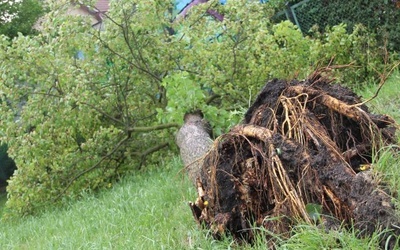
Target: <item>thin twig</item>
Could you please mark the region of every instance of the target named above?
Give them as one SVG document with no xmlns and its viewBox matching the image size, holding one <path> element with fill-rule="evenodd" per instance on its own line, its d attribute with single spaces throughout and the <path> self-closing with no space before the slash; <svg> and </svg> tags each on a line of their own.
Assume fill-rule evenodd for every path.
<svg viewBox="0 0 400 250">
<path fill-rule="evenodd" d="M 80 104 L 85 105 L 95 110 L 101 114 L 107 117 L 113 121 L 120 124 L 124 125 L 124 122 L 113 117 L 109 114 L 96 107 L 95 106 L 85 102 L 79 102 Z"/>
<path fill-rule="evenodd" d="M 171 128 L 178 128 L 181 126 L 177 123 L 170 123 L 166 124 L 162 124 L 153 126 L 145 127 L 135 127 L 127 128 L 127 132 L 129 133 L 134 132 L 150 132 L 150 131 L 166 129 Z"/>
<path fill-rule="evenodd" d="M 73 183 L 75 181 L 82 176 L 87 173 L 95 169 L 105 160 L 115 153 L 129 138 L 130 137 L 126 137 L 123 139 L 115 146 L 113 150 L 112 150 L 104 156 L 95 164 L 89 168 L 81 172 L 77 175 L 73 177 L 67 185 L 54 200 L 55 201 L 57 201 L 69 188 Z"/>
<path fill-rule="evenodd" d="M 168 146 L 170 144 L 167 142 L 163 142 L 165 143 L 162 143 L 153 147 L 149 148 L 142 152 L 136 152 L 133 154 L 139 157 L 144 157 L 157 151 L 163 148 Z"/>
<path fill-rule="evenodd" d="M 392 73 L 400 64 L 400 62 L 397 62 L 389 71 L 389 72 L 385 74 L 386 73 L 381 74 L 380 77 L 381 78 L 380 83 L 377 90 L 373 96 L 366 100 L 360 103 L 355 104 L 348 106 L 351 107 L 357 107 L 365 104 L 369 102 L 377 97 L 380 91 L 384 85 L 387 81 L 388 78 Z"/>
</svg>

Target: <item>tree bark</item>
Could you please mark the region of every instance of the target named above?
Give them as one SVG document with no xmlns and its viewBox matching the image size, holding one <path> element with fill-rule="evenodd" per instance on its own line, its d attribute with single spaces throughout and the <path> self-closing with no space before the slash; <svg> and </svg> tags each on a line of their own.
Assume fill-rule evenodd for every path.
<svg viewBox="0 0 400 250">
<path fill-rule="evenodd" d="M 211 138 L 211 130 L 210 126 L 208 122 L 204 120 L 203 115 L 200 110 L 194 112 L 185 114 L 184 120 L 184 124 L 179 130 L 177 134 L 176 139 L 177 144 L 180 149 L 180 154 L 189 177 L 193 184 L 196 186 L 197 180 L 200 176 L 201 167 L 203 164 L 204 157 L 211 147 L 214 141 Z"/>
</svg>

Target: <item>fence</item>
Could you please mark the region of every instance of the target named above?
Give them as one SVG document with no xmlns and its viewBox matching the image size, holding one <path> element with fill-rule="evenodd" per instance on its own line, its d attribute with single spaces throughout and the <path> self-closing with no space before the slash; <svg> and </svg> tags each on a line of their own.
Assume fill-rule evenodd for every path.
<svg viewBox="0 0 400 250">
<path fill-rule="evenodd" d="M 400 25 L 397 24 L 400 19 L 400 0 L 372 0 L 366 1 L 360 0 L 356 1 L 346 0 L 304 0 L 293 5 L 287 5 L 286 9 L 276 14 L 273 19 L 276 23 L 285 20 L 289 20 L 298 26 L 301 31 L 305 34 L 309 34 L 311 29 L 315 24 L 319 27 L 318 31 L 323 32 L 326 27 L 343 23 L 347 25 L 347 31 L 351 32 L 356 24 L 361 23 L 368 28 L 370 32 L 374 33 L 379 43 L 386 46 L 389 50 L 396 51 L 400 51 Z"/>
<path fill-rule="evenodd" d="M 335 12 L 335 16 L 323 10 L 323 6 L 326 5 L 320 1 L 305 0 L 291 6 L 287 5 L 286 9 L 276 14 L 273 20 L 277 22 L 285 20 L 289 20 L 296 24 L 303 33 L 308 33 L 313 26 L 317 25 L 323 29 L 327 24 L 334 25 L 338 24 L 342 22 L 346 22 L 347 17 L 352 15 L 351 10 L 348 10 L 344 13 L 337 9 L 338 12 Z"/>
<path fill-rule="evenodd" d="M 346 1 L 312 0 L 304 0 L 293 5 L 287 5 L 286 9 L 276 14 L 274 19 L 277 21 L 289 20 L 296 24 L 303 33 L 308 33 L 313 26 L 317 24 L 322 30 L 328 25 L 332 26 L 342 23 L 348 24 L 349 32 L 356 23 L 363 23 L 364 25 L 373 29 L 377 29 L 383 26 L 388 26 L 397 25 L 400 14 L 400 0 L 388 0 L 380 2 L 378 1 L 358 1 L 354 2 L 350 1 Z"/>
</svg>

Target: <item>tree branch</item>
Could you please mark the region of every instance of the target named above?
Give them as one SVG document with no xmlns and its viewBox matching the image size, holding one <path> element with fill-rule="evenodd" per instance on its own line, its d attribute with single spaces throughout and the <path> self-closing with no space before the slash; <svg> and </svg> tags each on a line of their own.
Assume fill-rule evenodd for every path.
<svg viewBox="0 0 400 250">
<path fill-rule="evenodd" d="M 180 126 L 180 124 L 176 123 L 170 123 L 166 124 L 162 124 L 153 126 L 145 127 L 131 127 L 126 130 L 128 133 L 135 132 L 148 132 L 152 131 L 165 129 L 172 128 L 179 128 Z"/>
<path fill-rule="evenodd" d="M 144 157 L 157 151 L 163 148 L 168 146 L 170 144 L 166 142 L 161 144 L 160 144 L 148 149 L 143 152 L 139 153 L 140 152 L 136 152 L 133 154 L 139 157 Z"/>
<path fill-rule="evenodd" d="M 67 185 L 54 200 L 55 201 L 57 201 L 69 188 L 73 183 L 75 181 L 82 176 L 91 171 L 95 169 L 105 160 L 115 153 L 129 138 L 130 137 L 125 137 L 119 142 L 117 144 L 114 148 L 114 149 L 107 153 L 107 155 L 103 156 L 97 163 L 93 165 L 89 168 L 84 170 L 77 175 L 73 177 Z"/>
<path fill-rule="evenodd" d="M 217 99 L 221 97 L 222 96 L 218 94 L 214 94 L 212 95 L 206 100 L 206 104 L 208 105 L 212 103 L 215 99 Z"/>
<path fill-rule="evenodd" d="M 153 73 L 142 67 L 141 67 L 122 55 L 112 48 L 101 38 L 100 34 L 96 35 L 95 33 L 94 35 L 107 50 L 116 56 L 122 59 L 132 66 L 138 70 L 143 72 L 160 82 L 162 81 L 162 79 Z M 120 25 L 119 25 L 114 22 L 112 23 L 114 23 L 124 31 L 124 28 Z M 128 42 L 127 45 L 129 49 L 130 44 Z M 130 54 L 133 56 L 135 56 L 131 54 L 133 53 Z"/>
<path fill-rule="evenodd" d="M 113 117 L 107 113 L 100 109 L 88 103 L 84 102 L 79 102 L 80 104 L 85 105 L 95 110 L 101 114 L 105 116 L 111 120 L 119 124 L 125 125 L 123 121 L 120 120 Z"/>
<path fill-rule="evenodd" d="M 400 63 L 400 62 L 398 62 L 388 71 L 390 72 L 385 73 L 385 72 L 380 74 L 380 82 L 378 88 L 373 96 L 366 100 L 362 102 L 357 104 L 351 105 L 351 107 L 357 107 L 365 104 L 368 102 L 369 102 L 377 97 L 381 89 L 384 85 L 386 82 L 388 78 L 393 72 L 395 69 L 399 67 Z"/>
</svg>

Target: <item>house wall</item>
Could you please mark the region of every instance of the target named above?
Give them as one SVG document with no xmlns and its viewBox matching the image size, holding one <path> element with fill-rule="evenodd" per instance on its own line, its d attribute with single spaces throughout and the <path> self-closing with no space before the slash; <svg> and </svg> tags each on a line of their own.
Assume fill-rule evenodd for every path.
<svg viewBox="0 0 400 250">
<path fill-rule="evenodd" d="M 88 11 L 81 7 L 77 6 L 71 6 L 73 5 L 69 6 L 66 12 L 66 15 L 77 15 L 85 17 L 89 17 L 91 25 L 96 28 L 98 26 L 100 27 L 98 23 L 100 23 L 99 22 L 94 15 L 91 15 Z M 44 17 L 40 17 L 33 27 L 35 29 L 40 31 L 43 28 L 41 24 L 44 22 L 45 18 L 45 15 Z"/>
<path fill-rule="evenodd" d="M 98 20 L 92 15 L 91 15 L 85 10 L 79 7 L 78 7 L 70 6 L 67 11 L 67 15 L 76 15 L 85 16 L 89 16 L 91 20 L 91 25 L 94 25 L 98 23 Z"/>
</svg>

